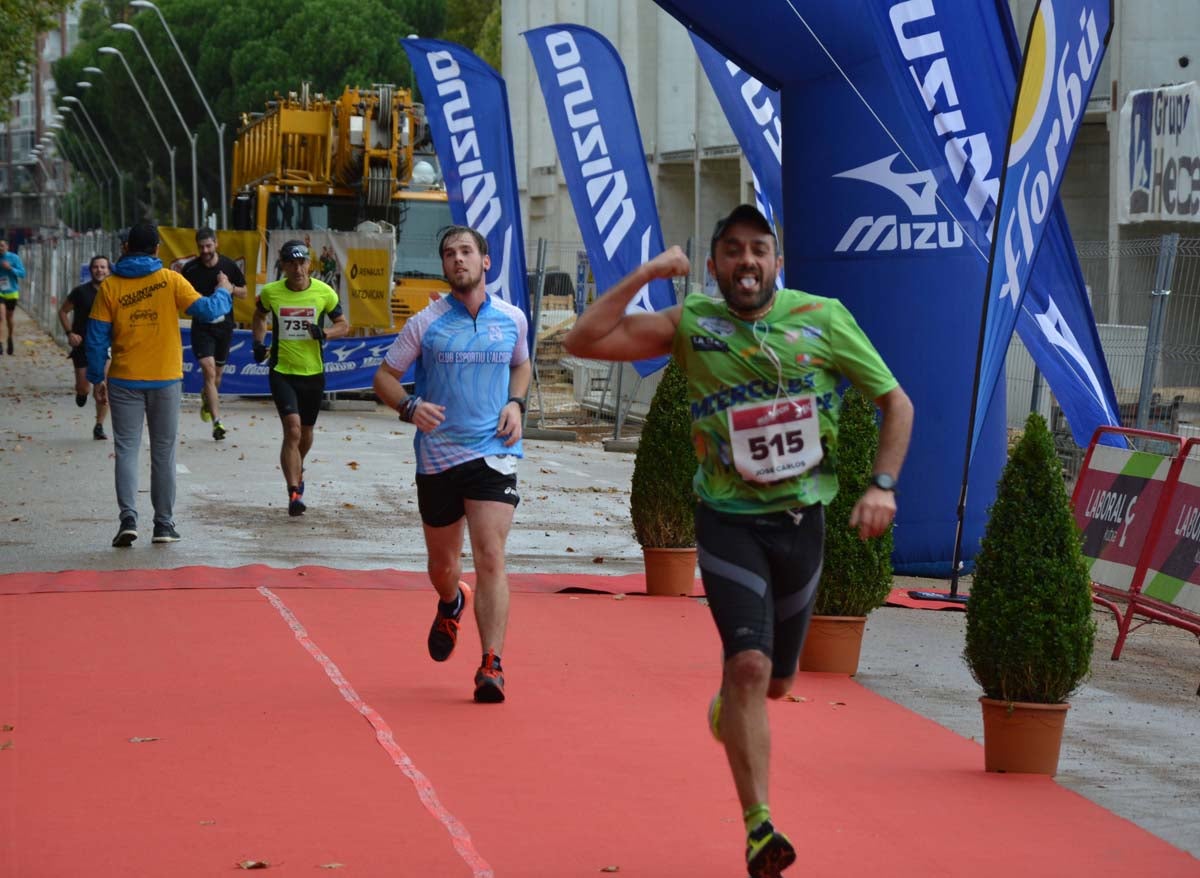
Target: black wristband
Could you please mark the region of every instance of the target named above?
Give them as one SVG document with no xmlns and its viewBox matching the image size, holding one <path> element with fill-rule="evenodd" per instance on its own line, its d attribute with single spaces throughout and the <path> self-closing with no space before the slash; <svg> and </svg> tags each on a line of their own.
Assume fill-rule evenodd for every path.
<svg viewBox="0 0 1200 878">
<path fill-rule="evenodd" d="M 506 401 L 510 403 L 515 401 L 518 405 L 522 414 L 526 413 L 526 397 L 512 396 Z"/>
<path fill-rule="evenodd" d="M 417 407 L 422 401 L 421 397 L 409 395 L 396 406 L 400 420 L 408 423 L 412 422 Z"/>
</svg>

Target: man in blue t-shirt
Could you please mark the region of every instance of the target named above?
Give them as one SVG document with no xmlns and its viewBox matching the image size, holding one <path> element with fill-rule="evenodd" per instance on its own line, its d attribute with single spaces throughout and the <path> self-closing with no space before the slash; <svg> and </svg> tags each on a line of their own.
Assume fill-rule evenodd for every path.
<svg viewBox="0 0 1200 878">
<path fill-rule="evenodd" d="M 505 700 L 501 661 L 508 616 L 509 594 L 505 566 L 505 545 L 519 498 L 516 488 L 516 462 L 522 455 L 523 412 L 532 371 L 528 353 L 528 324 L 523 311 L 486 292 L 486 272 L 490 266 L 486 238 L 469 227 L 453 226 L 442 235 L 439 248 L 450 293 L 407 321 L 375 375 L 374 388 L 380 399 L 418 429 L 415 437 L 418 502 L 428 554 L 429 576 L 441 600 L 427 642 L 432 659 L 445 662 L 455 647 L 460 619 L 472 592 L 460 579 L 464 530 L 469 530 L 476 573 L 475 616 L 481 638 L 482 662 L 475 676 L 474 700 L 493 704 Z M 416 363 L 414 394 L 405 393 L 400 378 Z"/>
<path fill-rule="evenodd" d="M 8 241 L 0 237 L 0 307 L 3 307 L 7 331 L 6 352 L 10 355 L 14 355 L 14 314 L 19 298 L 19 280 L 26 276 L 26 271 L 19 256 L 14 252 L 10 252 Z"/>
</svg>

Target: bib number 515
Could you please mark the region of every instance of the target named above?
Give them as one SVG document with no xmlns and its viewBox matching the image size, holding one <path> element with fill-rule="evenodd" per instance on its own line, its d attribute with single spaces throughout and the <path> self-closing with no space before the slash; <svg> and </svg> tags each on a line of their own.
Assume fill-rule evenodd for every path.
<svg viewBox="0 0 1200 878">
<path fill-rule="evenodd" d="M 764 436 L 750 436 L 748 445 L 752 460 L 759 461 L 767 459 L 773 450 L 778 456 L 787 453 L 797 453 L 803 450 L 804 442 L 802 431 L 796 430 L 783 433 L 776 433 L 768 437 Z"/>
</svg>

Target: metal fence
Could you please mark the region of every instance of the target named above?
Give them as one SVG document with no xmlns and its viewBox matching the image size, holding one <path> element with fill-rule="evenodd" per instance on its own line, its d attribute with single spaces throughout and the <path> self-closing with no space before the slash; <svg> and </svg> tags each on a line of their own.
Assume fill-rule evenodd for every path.
<svg viewBox="0 0 1200 878">
<path fill-rule="evenodd" d="M 78 236 L 48 237 L 22 245 L 20 254 L 27 271 L 24 291 L 21 298 L 22 306 L 41 328 L 65 346 L 67 339 L 56 314 L 70 290 L 90 277 L 86 268 L 94 256 L 106 256 L 113 262 L 120 250 L 120 241 L 116 233 L 93 231 Z"/>
</svg>

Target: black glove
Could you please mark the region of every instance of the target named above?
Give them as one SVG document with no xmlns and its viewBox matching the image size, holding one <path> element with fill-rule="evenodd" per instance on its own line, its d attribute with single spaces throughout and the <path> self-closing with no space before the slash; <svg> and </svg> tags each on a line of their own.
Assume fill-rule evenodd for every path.
<svg viewBox="0 0 1200 878">
<path fill-rule="evenodd" d="M 325 333 L 321 326 L 314 322 L 310 322 L 308 325 L 308 334 L 315 340 L 324 340 L 326 337 Z"/>
<path fill-rule="evenodd" d="M 268 358 L 269 350 L 265 344 L 260 342 L 255 342 L 253 346 L 253 357 L 256 363 L 262 363 Z"/>
</svg>

